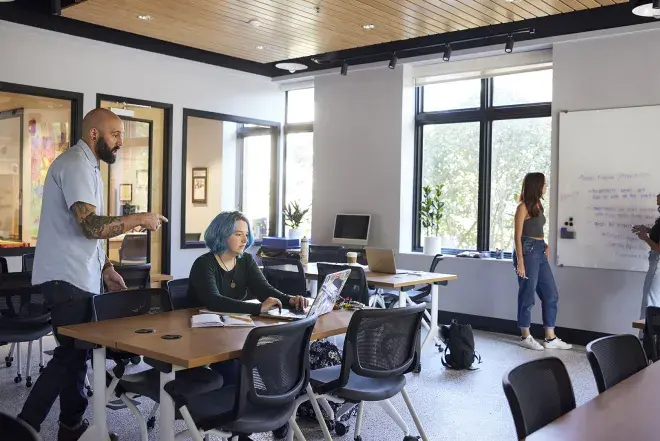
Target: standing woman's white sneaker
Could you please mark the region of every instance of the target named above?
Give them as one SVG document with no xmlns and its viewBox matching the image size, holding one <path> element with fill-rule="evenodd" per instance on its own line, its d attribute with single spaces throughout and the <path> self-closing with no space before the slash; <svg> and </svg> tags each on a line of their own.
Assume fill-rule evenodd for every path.
<svg viewBox="0 0 660 441">
<path fill-rule="evenodd" d="M 519 340 L 519 345 L 525 348 L 533 350 L 542 351 L 544 350 L 543 346 L 536 341 L 531 335 L 530 335 L 525 338 L 521 338 L 520 342 Z"/>
<path fill-rule="evenodd" d="M 558 349 L 567 350 L 572 348 L 572 345 L 564 342 L 560 339 L 556 337 L 554 339 L 550 340 L 544 340 L 543 346 L 547 349 Z"/>
</svg>

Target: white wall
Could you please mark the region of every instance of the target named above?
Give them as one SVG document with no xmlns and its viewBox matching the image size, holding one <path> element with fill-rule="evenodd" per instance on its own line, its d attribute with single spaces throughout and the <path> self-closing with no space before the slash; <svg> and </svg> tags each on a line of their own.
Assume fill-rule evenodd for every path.
<svg viewBox="0 0 660 441">
<path fill-rule="evenodd" d="M 344 78 L 337 73 L 315 78 L 315 170 L 313 236 L 316 241 L 329 241 L 335 212 L 348 210 L 372 213 L 375 219 L 370 244 L 404 251 L 410 249 L 410 221 L 412 214 L 412 135 L 410 90 L 405 71 L 382 68 L 349 73 Z M 557 175 L 557 115 L 559 111 L 660 104 L 660 89 L 656 85 L 660 70 L 660 30 L 555 44 L 553 51 L 554 74 L 553 107 L 554 126 L 552 149 L 553 175 Z M 559 268 L 552 265 L 560 294 L 558 326 L 612 333 L 632 331 L 631 322 L 639 316 L 643 273 L 575 268 Z M 441 290 L 440 308 L 449 311 L 514 320 L 516 315 L 517 284 L 511 261 L 465 259 L 449 257 L 441 263 L 438 271 L 457 274 L 459 279 Z M 398 256 L 398 266 L 411 269 L 428 269 L 431 257 L 418 254 L 403 253 Z M 540 304 L 533 312 L 533 322 L 541 323 Z M 556 207 L 557 197 L 553 192 L 550 206 Z M 556 225 L 556 213 L 551 213 L 551 226 Z M 557 236 L 552 231 L 549 243 L 554 244 Z"/>
<path fill-rule="evenodd" d="M 0 81 L 85 93 L 84 111 L 89 111 L 96 106 L 96 94 L 100 93 L 174 104 L 173 127 L 172 190 L 171 195 L 172 211 L 170 219 L 172 230 L 172 275 L 176 277 L 187 276 L 191 264 L 204 250 L 180 250 L 181 152 L 182 107 L 282 122 L 284 118 L 284 93 L 268 78 L 124 47 L 0 21 L 0 42 L 11 42 L 0 46 Z"/>
</svg>

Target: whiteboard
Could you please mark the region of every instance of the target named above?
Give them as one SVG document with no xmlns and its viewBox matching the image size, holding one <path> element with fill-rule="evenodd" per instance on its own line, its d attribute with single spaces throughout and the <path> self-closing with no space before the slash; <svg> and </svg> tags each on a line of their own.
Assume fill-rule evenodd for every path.
<svg viewBox="0 0 660 441">
<path fill-rule="evenodd" d="M 560 113 L 559 124 L 559 160 L 557 224 L 557 265 L 637 271 L 647 271 L 649 246 L 631 232 L 632 225 L 639 224 L 652 225 L 658 216 L 656 196 L 660 191 L 660 106 L 642 107 Z M 565 225 L 571 218 L 573 222 L 573 227 Z M 561 228 L 567 228 L 568 234 L 562 234 Z M 575 238 L 561 238 L 569 236 L 572 231 Z"/>
</svg>

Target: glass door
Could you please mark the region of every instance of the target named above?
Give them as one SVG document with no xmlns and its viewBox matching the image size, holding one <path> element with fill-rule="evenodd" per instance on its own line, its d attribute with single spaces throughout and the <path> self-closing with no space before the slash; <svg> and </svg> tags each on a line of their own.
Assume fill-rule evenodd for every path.
<svg viewBox="0 0 660 441">
<path fill-rule="evenodd" d="M 0 112 L 0 241 L 18 242 L 23 240 L 22 215 L 21 199 L 22 195 L 22 164 L 23 150 L 22 146 L 23 122 L 23 108 Z"/>
</svg>

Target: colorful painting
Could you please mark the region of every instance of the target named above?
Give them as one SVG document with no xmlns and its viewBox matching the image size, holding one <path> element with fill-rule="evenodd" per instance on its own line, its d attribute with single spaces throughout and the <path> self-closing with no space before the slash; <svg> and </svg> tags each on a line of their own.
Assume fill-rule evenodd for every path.
<svg viewBox="0 0 660 441">
<path fill-rule="evenodd" d="M 28 124 L 30 143 L 31 168 L 30 173 L 30 212 L 29 223 L 26 229 L 31 240 L 37 238 L 45 180 L 48 169 L 55 158 L 68 149 L 70 145 L 69 132 L 69 122 L 37 123 L 35 119 L 31 119 Z"/>
</svg>

